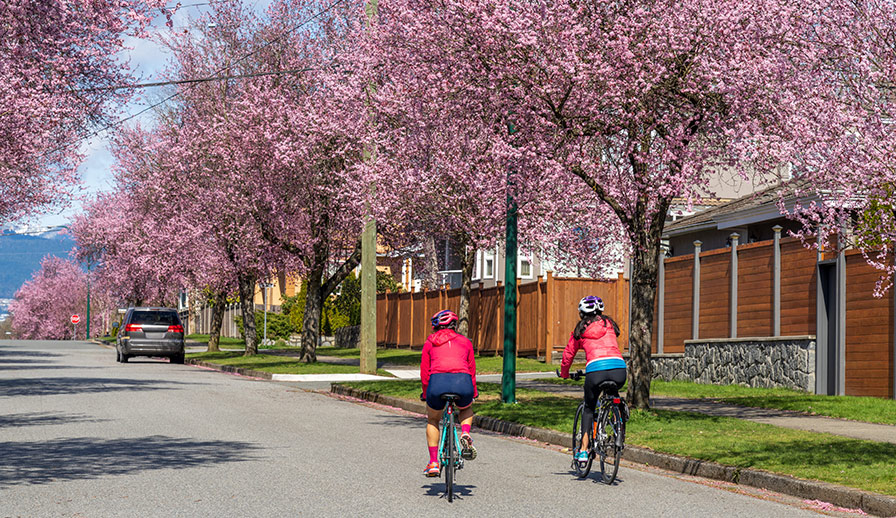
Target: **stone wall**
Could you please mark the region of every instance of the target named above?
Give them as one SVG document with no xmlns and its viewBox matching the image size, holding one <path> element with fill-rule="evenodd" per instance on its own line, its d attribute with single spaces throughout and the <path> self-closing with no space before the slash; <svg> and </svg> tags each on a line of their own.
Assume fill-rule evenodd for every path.
<svg viewBox="0 0 896 518">
<path fill-rule="evenodd" d="M 360 339 L 360 326 L 348 326 L 350 327 L 345 327 L 334 330 L 335 340 L 335 346 L 341 348 L 355 348 L 359 347 Z"/>
<path fill-rule="evenodd" d="M 685 354 L 654 355 L 652 359 L 654 377 L 665 380 L 684 380 L 707 384 L 737 384 L 755 387 L 782 387 L 815 393 L 815 355 L 816 345 L 814 335 L 791 337 L 690 340 L 685 342 Z"/>
</svg>

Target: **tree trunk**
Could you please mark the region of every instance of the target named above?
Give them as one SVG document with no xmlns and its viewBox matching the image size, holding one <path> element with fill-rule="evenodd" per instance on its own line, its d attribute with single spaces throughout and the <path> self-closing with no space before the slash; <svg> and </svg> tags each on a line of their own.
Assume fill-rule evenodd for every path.
<svg viewBox="0 0 896 518">
<path fill-rule="evenodd" d="M 226 305 L 227 295 L 225 291 L 220 291 L 215 293 L 213 308 L 211 327 L 209 335 L 208 348 L 208 352 L 215 352 L 220 351 L 220 337 Z"/>
<path fill-rule="evenodd" d="M 424 286 L 429 290 L 436 290 L 441 288 L 441 284 L 438 272 L 438 264 L 437 253 L 435 245 L 435 238 L 430 234 L 424 239 Z"/>
<path fill-rule="evenodd" d="M 657 254 L 652 253 L 652 249 L 647 252 L 638 252 L 634 253 L 633 270 L 631 277 L 631 329 L 629 342 L 630 356 L 630 370 L 631 376 L 629 380 L 628 395 L 629 404 L 634 408 L 649 409 L 649 394 L 652 377 L 651 352 L 657 277 L 658 271 Z"/>
<path fill-rule="evenodd" d="M 311 363 L 316 361 L 316 349 L 319 342 L 322 317 L 322 307 L 324 302 L 350 273 L 360 264 L 361 256 L 361 242 L 358 241 L 353 252 L 346 261 L 342 263 L 330 277 L 323 280 L 328 249 L 322 247 L 317 255 L 319 259 L 316 267 L 312 269 L 308 279 L 305 308 L 303 319 L 302 347 L 301 360 Z"/>
<path fill-rule="evenodd" d="M 629 231 L 633 239 L 633 265 L 630 282 L 631 296 L 631 315 L 629 344 L 630 360 L 629 370 L 631 374 L 628 391 L 628 401 L 633 408 L 649 409 L 649 396 L 652 377 L 651 353 L 655 303 L 657 293 L 658 271 L 658 259 L 662 232 L 668 207 L 669 200 L 663 200 L 652 215 L 647 213 L 644 202 L 638 204 L 637 217 L 633 219 Z M 644 224 L 649 220 L 650 224 Z"/>
<path fill-rule="evenodd" d="M 460 298 L 458 315 L 459 319 L 457 327 L 457 332 L 468 337 L 469 327 L 470 307 L 471 285 L 472 277 L 475 264 L 476 252 L 475 248 L 465 246 L 461 253 L 462 261 L 462 277 Z"/>
<path fill-rule="evenodd" d="M 254 312 L 255 314 L 254 301 L 256 279 L 254 275 L 243 274 L 239 274 L 238 278 L 241 312 L 243 321 L 244 334 L 246 343 L 245 356 L 257 355 L 258 349 Z"/>
<path fill-rule="evenodd" d="M 316 349 L 319 342 L 322 307 L 323 298 L 321 297 L 323 271 L 322 266 L 310 272 L 307 279 L 307 286 L 303 320 L 301 360 L 310 363 L 316 362 Z"/>
</svg>

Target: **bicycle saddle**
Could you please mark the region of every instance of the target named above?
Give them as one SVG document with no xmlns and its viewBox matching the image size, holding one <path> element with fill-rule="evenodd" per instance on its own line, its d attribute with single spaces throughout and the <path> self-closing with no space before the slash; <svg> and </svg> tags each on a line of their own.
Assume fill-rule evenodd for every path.
<svg viewBox="0 0 896 518">
<path fill-rule="evenodd" d="M 619 387 L 617 383 L 611 380 L 607 380 L 602 382 L 598 385 L 598 390 L 606 392 L 618 392 Z"/>
<path fill-rule="evenodd" d="M 450 401 L 455 401 L 460 399 L 460 395 L 452 393 L 446 393 L 441 395 L 441 399 L 443 400 Z"/>
</svg>

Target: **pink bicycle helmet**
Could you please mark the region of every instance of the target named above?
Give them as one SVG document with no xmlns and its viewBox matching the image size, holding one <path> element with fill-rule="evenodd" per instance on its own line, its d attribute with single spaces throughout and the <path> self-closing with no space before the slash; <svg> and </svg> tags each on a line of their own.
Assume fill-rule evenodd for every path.
<svg viewBox="0 0 896 518">
<path fill-rule="evenodd" d="M 442 310 L 434 315 L 431 320 L 432 328 L 445 327 L 457 322 L 459 318 L 456 313 L 450 310 Z"/>
</svg>

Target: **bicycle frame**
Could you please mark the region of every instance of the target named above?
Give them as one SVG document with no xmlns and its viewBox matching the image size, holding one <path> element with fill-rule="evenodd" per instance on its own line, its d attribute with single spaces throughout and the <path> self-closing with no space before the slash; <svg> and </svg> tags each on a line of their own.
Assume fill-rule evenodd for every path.
<svg viewBox="0 0 896 518">
<path fill-rule="evenodd" d="M 461 452 L 460 437 L 456 424 L 453 428 L 449 426 L 449 415 L 456 415 L 456 411 L 454 403 L 450 401 L 446 403 L 440 425 L 440 438 L 438 450 L 438 457 L 441 461 L 444 457 L 445 446 L 450 434 L 455 444 L 455 452 Z M 457 469 L 463 468 L 463 459 L 458 453 L 456 464 Z"/>
</svg>

